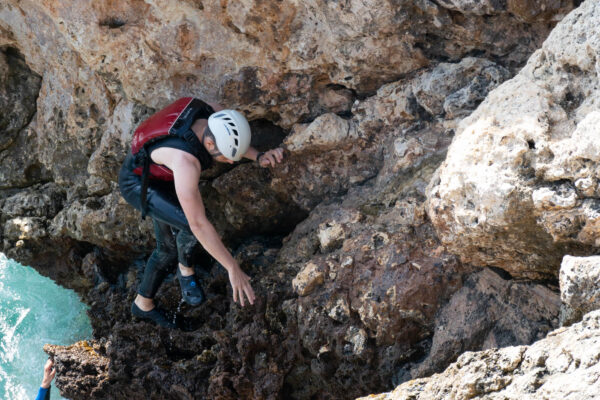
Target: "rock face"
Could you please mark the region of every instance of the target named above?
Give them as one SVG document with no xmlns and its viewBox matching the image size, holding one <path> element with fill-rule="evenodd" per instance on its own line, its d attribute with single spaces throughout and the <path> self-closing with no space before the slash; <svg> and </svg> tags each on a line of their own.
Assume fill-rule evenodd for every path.
<svg viewBox="0 0 600 400">
<path fill-rule="evenodd" d="M 470 206 L 468 200 L 437 194 L 446 169 L 463 150 L 455 150 L 473 116 L 460 124 L 489 94 L 515 87 L 526 107 L 531 85 L 504 84 L 578 1 L 430 1 L 400 2 L 385 0 L 337 2 L 284 0 L 280 2 L 246 1 L 54 1 L 6 0 L 0 6 L 0 102 L 6 111 L 0 118 L 0 175 L 0 233 L 4 253 L 79 291 L 89 305 L 94 339 L 71 346 L 47 346 L 58 365 L 57 385 L 70 399 L 121 398 L 310 399 L 349 398 L 387 390 L 396 382 L 443 369 L 464 350 L 529 343 L 557 325 L 558 295 L 537 283 L 516 281 L 470 264 L 500 266 L 521 277 L 555 277 L 553 258 L 567 250 L 593 246 L 593 194 L 596 188 L 591 168 L 572 182 L 537 186 L 528 209 L 504 192 L 493 192 L 527 215 L 515 214 L 518 231 L 484 228 L 488 241 L 497 240 L 496 255 L 484 247 L 486 242 L 451 219 L 454 207 Z M 232 303 L 227 275 L 197 248 L 195 266 L 209 299 L 196 309 L 181 304 L 177 281 L 168 278 L 156 297 L 168 310 L 177 311 L 181 330 L 170 331 L 130 319 L 129 309 L 147 255 L 154 245 L 151 226 L 118 195 L 117 174 L 136 126 L 155 111 L 181 96 L 195 96 L 242 110 L 251 120 L 254 144 L 260 151 L 280 145 L 286 149 L 285 162 L 278 168 L 261 169 L 253 163 L 216 167 L 203 173 L 200 187 L 208 215 L 252 279 L 258 299 L 253 307 L 243 309 Z M 574 73 L 590 79 L 591 64 L 574 71 L 557 62 L 560 46 L 546 43 L 543 63 L 550 70 L 532 70 L 533 60 L 525 70 L 558 78 Z M 552 217 L 581 206 L 587 212 L 581 240 L 559 234 L 560 224 L 551 225 Z M 573 115 L 584 115 L 594 102 L 578 101 L 592 86 L 583 80 L 568 88 L 549 81 L 553 91 L 562 91 Z M 427 189 L 459 125 L 458 136 L 425 201 Z M 543 158 L 548 172 L 572 159 L 560 156 Z M 595 10 L 588 2 L 558 29 Z M 595 34 L 578 37 L 568 51 L 577 53 Z M 552 137 L 571 147 L 561 130 L 552 126 Z M 582 125 L 579 143 L 592 143 Z M 577 146 L 579 161 L 592 156 Z M 479 153 L 470 151 L 463 156 L 476 161 Z M 474 162 L 474 172 L 483 173 L 486 169 Z M 545 154 L 536 135 L 533 146 Z M 498 101 L 487 99 L 479 111 Z"/>
<path fill-rule="evenodd" d="M 490 93 L 478 109 L 461 123 L 446 160 L 428 190 L 428 212 L 442 241 L 465 262 L 481 265 L 493 265 L 503 268 L 515 276 L 548 279 L 556 276 L 562 255 L 589 252 L 598 247 L 597 152 L 598 114 L 596 105 L 598 99 L 596 60 L 600 41 L 591 28 L 597 21 L 600 11 L 597 3 L 588 1 L 563 20 L 517 76 Z"/>
<path fill-rule="evenodd" d="M 109 383 L 107 374 L 108 366 L 110 360 L 106 357 L 106 351 L 105 346 L 97 343 L 92 345 L 86 341 L 82 341 L 69 346 L 63 346 L 45 345 L 43 350 L 55 359 L 55 369 L 61 372 L 56 375 L 55 384 L 61 388 L 61 394 L 68 397 L 76 396 L 79 393 L 83 392 L 90 393 L 90 397 L 99 398 L 106 396 L 104 388 Z"/>
<path fill-rule="evenodd" d="M 598 277 L 597 267 L 598 257 L 577 257 L 565 256 L 561 268 L 561 296 L 564 307 L 569 310 L 567 322 L 579 322 L 570 327 L 564 327 L 549 333 L 547 337 L 529 346 L 508 347 L 477 352 L 467 352 L 460 356 L 457 361 L 441 373 L 427 378 L 413 380 L 399 386 L 392 392 L 367 397 L 373 400 L 417 400 L 446 398 L 451 399 L 528 399 L 553 398 L 598 399 L 597 384 L 599 377 L 598 358 L 600 354 L 600 305 L 595 302 Z M 539 301 L 538 309 L 556 309 L 556 305 L 550 307 L 542 292 L 546 290 L 538 287 Z M 434 349 L 428 356 L 436 360 Z M 580 315 L 590 310 L 582 319 Z M 484 271 L 481 275 L 490 275 Z M 488 282 L 491 276 L 486 276 Z M 455 297 L 460 297 L 459 291 Z"/>
<path fill-rule="evenodd" d="M 547 338 L 529 346 L 509 347 L 464 354 L 443 373 L 405 383 L 389 393 L 361 398 L 372 400 L 383 400 L 468 399 L 582 399 L 598 399 L 597 381 L 600 377 L 598 358 L 600 354 L 600 311 L 595 311 L 586 315 L 583 321 L 568 328 L 562 328 L 550 333 Z"/>
<path fill-rule="evenodd" d="M 580 320 L 582 316 L 589 312 L 600 308 L 600 302 L 598 290 L 598 285 L 600 281 L 600 257 L 596 256 L 592 257 L 579 257 L 565 256 L 562 262 L 560 272 L 560 277 L 561 299 L 563 303 L 563 307 L 561 311 L 561 319 L 562 324 L 569 324 Z"/>
<path fill-rule="evenodd" d="M 539 284 L 528 284 L 507 280 L 491 270 L 487 269 L 470 276 L 464 285 L 439 312 L 435 321 L 435 329 L 430 350 L 425 360 L 415 367 L 409 366 L 403 368 L 410 374 L 399 378 L 415 378 L 430 375 L 435 372 L 440 372 L 451 362 L 455 361 L 457 357 L 466 351 L 505 347 L 517 343 L 531 343 L 545 337 L 547 333 L 557 326 L 561 303 L 558 294 Z"/>
</svg>

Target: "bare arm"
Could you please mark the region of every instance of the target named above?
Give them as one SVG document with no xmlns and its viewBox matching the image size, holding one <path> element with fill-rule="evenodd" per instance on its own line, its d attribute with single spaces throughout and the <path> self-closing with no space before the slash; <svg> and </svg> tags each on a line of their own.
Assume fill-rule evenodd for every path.
<svg viewBox="0 0 600 400">
<path fill-rule="evenodd" d="M 164 164 L 172 170 L 174 175 L 176 193 L 187 219 L 193 234 L 210 255 L 216 259 L 228 272 L 233 291 L 233 297 L 235 302 L 239 301 L 243 307 L 245 303 L 244 294 L 250 303 L 254 303 L 255 295 L 249 282 L 250 278 L 243 272 L 231 254 L 224 245 L 220 237 L 206 216 L 203 201 L 198 186 L 201 170 L 199 162 L 192 155 L 176 149 L 169 149 L 170 157 L 164 159 Z"/>
</svg>

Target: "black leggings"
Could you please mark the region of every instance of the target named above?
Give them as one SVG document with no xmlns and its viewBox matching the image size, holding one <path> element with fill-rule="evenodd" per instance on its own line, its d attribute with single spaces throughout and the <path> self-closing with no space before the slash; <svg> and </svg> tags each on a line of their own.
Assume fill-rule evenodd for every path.
<svg viewBox="0 0 600 400">
<path fill-rule="evenodd" d="M 138 289 L 139 294 L 148 298 L 153 298 L 164 279 L 173 269 L 177 262 L 187 267 L 191 266 L 191 260 L 195 246 L 198 242 L 190 230 L 188 222 L 177 198 L 172 182 L 156 182 L 150 181 L 147 194 L 147 215 L 153 219 L 156 242 L 156 248 L 148 259 L 141 282 Z M 133 173 L 133 156 L 129 153 L 124 162 L 119 175 L 119 185 L 121 193 L 125 200 L 141 212 L 141 177 Z"/>
</svg>

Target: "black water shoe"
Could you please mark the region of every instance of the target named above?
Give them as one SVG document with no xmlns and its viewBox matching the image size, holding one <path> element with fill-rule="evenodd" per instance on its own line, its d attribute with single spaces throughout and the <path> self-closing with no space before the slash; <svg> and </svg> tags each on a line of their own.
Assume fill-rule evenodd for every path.
<svg viewBox="0 0 600 400">
<path fill-rule="evenodd" d="M 134 302 L 131 307 L 131 314 L 135 317 L 142 320 L 153 323 L 159 326 L 173 329 L 177 328 L 175 322 L 167 316 L 166 311 L 156 306 L 152 310 L 148 311 L 144 311 L 139 308 Z"/>
<path fill-rule="evenodd" d="M 205 296 L 201 287 L 197 279 L 195 274 L 188 276 L 182 276 L 180 269 L 177 266 L 177 276 L 180 284 L 182 296 L 183 300 L 187 303 L 193 306 L 197 306 L 205 301 Z"/>
</svg>

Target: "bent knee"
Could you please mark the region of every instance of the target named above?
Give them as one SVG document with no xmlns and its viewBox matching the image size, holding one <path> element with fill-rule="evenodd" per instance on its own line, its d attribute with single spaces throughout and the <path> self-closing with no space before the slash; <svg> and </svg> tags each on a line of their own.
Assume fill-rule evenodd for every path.
<svg viewBox="0 0 600 400">
<path fill-rule="evenodd" d="M 152 253 L 151 258 L 155 265 L 157 269 L 165 270 L 169 270 L 177 263 L 178 257 L 176 252 L 170 251 L 158 251 L 156 250 Z"/>
</svg>

